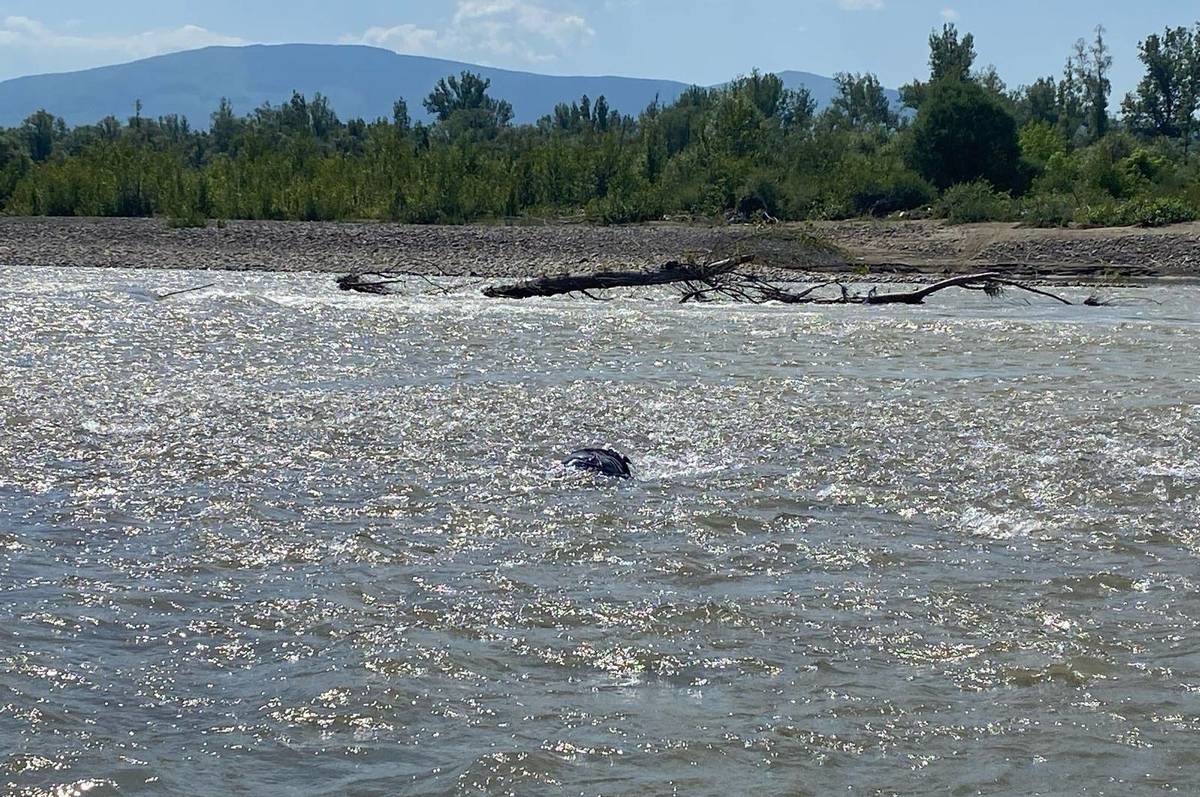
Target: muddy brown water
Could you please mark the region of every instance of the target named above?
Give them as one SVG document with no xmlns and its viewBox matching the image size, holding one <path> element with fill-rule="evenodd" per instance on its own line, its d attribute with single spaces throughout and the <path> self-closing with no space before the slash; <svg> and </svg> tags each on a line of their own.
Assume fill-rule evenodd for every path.
<svg viewBox="0 0 1200 797">
<path fill-rule="evenodd" d="M 964 294 L 916 308 L 689 307 L 631 296 L 610 303 L 348 296 L 317 276 L 0 269 L 0 790 L 14 794 L 576 795 L 739 794 L 1193 794 L 1200 790 L 1200 459 L 1200 322 L 1194 289 L 1138 291 L 1163 303 L 1081 309 Z M 574 446 L 617 445 L 636 461 L 636 480 L 616 484 L 566 472 L 555 461 Z M 151 293 L 213 282 L 216 287 L 159 303 Z"/>
</svg>

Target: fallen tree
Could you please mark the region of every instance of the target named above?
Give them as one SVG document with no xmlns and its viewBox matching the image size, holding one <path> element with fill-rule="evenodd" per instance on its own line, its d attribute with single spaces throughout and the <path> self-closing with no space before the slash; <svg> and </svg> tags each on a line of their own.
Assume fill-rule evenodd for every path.
<svg viewBox="0 0 1200 797">
<path fill-rule="evenodd" d="M 340 290 L 376 295 L 386 295 L 392 292 L 391 286 L 402 283 L 406 280 L 391 278 L 395 275 L 375 272 L 354 272 L 341 277 L 336 281 Z"/>
<path fill-rule="evenodd" d="M 1010 288 L 1044 297 L 1065 305 L 1077 304 L 1055 293 L 1012 279 L 994 271 L 954 276 L 935 283 L 908 290 L 881 293 L 876 287 L 862 294 L 841 280 L 835 279 L 798 289 L 787 287 L 743 268 L 755 261 L 754 255 L 742 255 L 704 264 L 669 262 L 653 270 L 602 271 L 548 275 L 511 283 L 485 286 L 481 291 L 485 297 L 516 300 L 577 294 L 596 300 L 605 298 L 597 295 L 600 291 L 673 285 L 680 287 L 680 302 L 708 302 L 719 298 L 740 303 L 764 304 L 769 303 L 829 305 L 919 305 L 937 294 L 950 289 L 980 291 L 997 298 Z M 393 286 L 419 279 L 440 293 L 450 293 L 472 286 L 468 284 L 446 286 L 435 282 L 425 275 L 405 272 L 351 273 L 338 279 L 338 286 L 343 290 L 374 294 L 391 294 Z M 1101 306 L 1113 303 L 1092 296 L 1080 304 L 1088 306 Z"/>
<path fill-rule="evenodd" d="M 338 277 L 337 284 L 340 290 L 375 295 L 389 295 L 394 293 L 394 286 L 405 285 L 417 280 L 423 282 L 435 293 L 449 294 L 457 290 L 477 285 L 478 281 L 465 284 L 439 284 L 425 274 L 416 272 L 394 271 L 386 272 L 354 272 Z"/>
<path fill-rule="evenodd" d="M 485 287 L 482 293 L 490 298 L 524 299 L 538 297 L 546 297 L 619 288 L 646 287 L 680 283 L 710 283 L 753 261 L 754 255 L 746 255 L 703 265 L 668 262 L 655 271 L 606 271 L 545 276 L 512 284 Z"/>
<path fill-rule="evenodd" d="M 999 296 L 1005 288 L 1013 288 L 1046 297 L 1067 305 L 1074 303 L 1053 293 L 990 272 L 958 276 L 909 291 L 881 293 L 874 289 L 866 294 L 855 293 L 841 280 L 832 280 L 797 291 L 784 288 L 755 274 L 740 269 L 755 259 L 749 255 L 719 261 L 705 265 L 668 263 L 653 271 L 592 272 L 540 277 L 512 284 L 486 287 L 482 293 L 491 298 L 523 299 L 579 293 L 594 298 L 591 292 L 615 288 L 649 287 L 673 284 L 682 286 L 682 302 L 705 302 L 720 297 L 737 302 L 763 304 L 772 302 L 787 304 L 857 304 L 874 305 L 899 304 L 918 305 L 939 292 L 953 288 L 984 291 L 992 296 Z M 837 287 L 837 295 L 826 295 L 820 291 Z"/>
</svg>

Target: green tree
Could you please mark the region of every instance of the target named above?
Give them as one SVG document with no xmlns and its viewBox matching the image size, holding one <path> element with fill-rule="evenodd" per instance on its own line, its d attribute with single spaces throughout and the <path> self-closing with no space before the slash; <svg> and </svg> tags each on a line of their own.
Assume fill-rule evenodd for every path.
<svg viewBox="0 0 1200 797">
<path fill-rule="evenodd" d="M 56 144 L 67 136 L 66 125 L 62 119 L 54 116 L 45 110 L 39 110 L 25 120 L 20 129 L 20 134 L 25 144 L 26 150 L 32 160 L 36 163 L 41 163 L 49 159 L 53 152 Z"/>
<path fill-rule="evenodd" d="M 107 141 L 113 142 L 120 138 L 122 131 L 122 127 L 120 121 L 115 117 L 110 115 L 101 120 L 96 126 L 99 137 Z"/>
<path fill-rule="evenodd" d="M 1018 89 L 1015 105 L 1016 114 L 1020 122 L 1027 124 L 1040 122 L 1057 125 L 1059 120 L 1058 103 L 1058 88 L 1053 77 L 1040 78 L 1032 84 Z"/>
<path fill-rule="evenodd" d="M 1058 84 L 1056 111 L 1059 125 L 1067 139 L 1074 141 L 1086 124 L 1085 108 L 1087 99 L 1084 78 L 1088 66 L 1087 59 L 1086 46 L 1082 39 L 1077 41 L 1075 55 L 1068 58 L 1064 66 L 1063 75 Z"/>
<path fill-rule="evenodd" d="M 424 107 L 441 122 L 448 122 L 453 115 L 459 112 L 480 112 L 494 119 L 496 127 L 503 127 L 511 123 L 513 116 L 512 106 L 506 101 L 493 99 L 486 93 L 491 84 L 490 80 L 465 70 L 460 77 L 452 76 L 439 80 L 434 89 L 424 102 Z"/>
<path fill-rule="evenodd" d="M 317 92 L 308 107 L 308 127 L 312 134 L 320 140 L 327 141 L 336 133 L 340 126 L 338 118 L 331 105 L 328 98 Z"/>
<path fill-rule="evenodd" d="M 764 140 L 764 124 L 765 117 L 750 95 L 734 91 L 725 94 L 712 113 L 706 137 L 708 144 L 719 153 L 735 157 L 746 157 L 758 151 L 761 147 Z"/>
<path fill-rule="evenodd" d="M 928 93 L 931 84 L 944 79 L 963 81 L 971 80 L 971 71 L 976 58 L 973 35 L 968 33 L 960 38 L 957 28 L 953 23 L 944 25 L 940 34 L 935 30 L 929 37 L 930 56 L 929 60 L 930 74 L 928 82 L 915 80 L 901 88 L 901 98 L 905 106 L 918 110 Z"/>
<path fill-rule="evenodd" d="M 931 83 L 944 79 L 964 81 L 970 79 L 971 72 L 976 56 L 974 45 L 974 36 L 968 33 L 960 39 L 956 26 L 952 23 L 944 25 L 941 34 L 932 33 L 929 40 L 930 50 Z"/>
<path fill-rule="evenodd" d="M 1109 131 L 1108 105 L 1112 87 L 1110 77 L 1113 60 L 1104 35 L 1106 30 L 1101 26 L 1096 26 L 1094 39 L 1090 44 L 1082 38 L 1076 41 L 1072 56 L 1068 61 L 1060 87 L 1059 115 L 1066 128 L 1064 132 L 1071 137 L 1077 137 L 1082 129 L 1086 142 L 1097 142 Z"/>
<path fill-rule="evenodd" d="M 0 211 L 4 210 L 7 201 L 18 181 L 24 174 L 28 167 L 29 157 L 14 136 L 5 131 L 0 131 Z"/>
<path fill-rule="evenodd" d="M 1108 106 L 1112 88 L 1110 77 L 1113 60 L 1110 50 L 1104 37 L 1105 31 L 1104 26 L 1097 26 L 1094 39 L 1088 51 L 1090 67 L 1085 73 L 1087 121 L 1092 141 L 1100 140 L 1109 130 Z"/>
<path fill-rule="evenodd" d="M 785 129 L 790 130 L 807 130 L 811 127 L 816 116 L 817 102 L 808 87 L 802 87 L 798 89 L 789 91 L 786 96 L 781 114 L 781 120 Z"/>
<path fill-rule="evenodd" d="M 1196 116 L 1200 108 L 1200 24 L 1195 31 L 1182 27 L 1167 29 L 1161 37 L 1155 33 L 1139 44 L 1139 57 L 1147 70 L 1136 91 L 1128 95 L 1122 104 L 1126 120 L 1132 129 L 1146 135 L 1182 139 L 1186 155 L 1196 128 Z"/>
<path fill-rule="evenodd" d="M 239 131 L 241 124 L 239 119 L 235 116 L 232 105 L 227 98 L 222 98 L 216 111 L 211 116 L 210 134 L 215 151 L 219 153 L 228 153 L 232 151 L 235 138 Z"/>
<path fill-rule="evenodd" d="M 1067 143 L 1060 130 L 1052 124 L 1046 121 L 1034 121 L 1021 128 L 1019 135 L 1019 140 L 1021 153 L 1032 162 L 1040 167 L 1044 167 L 1055 155 L 1065 154 L 1067 149 Z"/>
<path fill-rule="evenodd" d="M 787 91 L 781 79 L 775 74 L 762 74 L 756 68 L 749 76 L 736 79 L 729 87 L 732 93 L 745 96 L 756 107 L 763 117 L 769 118 L 778 117 L 785 106 Z"/>
<path fill-rule="evenodd" d="M 852 129 L 893 128 L 898 125 L 898 116 L 892 109 L 891 104 L 877 77 L 871 73 L 862 75 L 847 73 L 838 73 L 835 77 L 837 92 L 832 101 L 828 112 L 836 125 L 848 127 Z"/>
<path fill-rule="evenodd" d="M 411 128 L 411 118 L 407 104 L 404 99 L 398 99 L 393 104 L 392 124 L 398 133 L 407 133 Z"/>
<path fill-rule="evenodd" d="M 941 190 L 956 184 L 985 179 L 1001 191 L 1012 187 L 1016 179 L 1020 150 L 1015 120 L 998 102 L 976 83 L 968 81 L 943 80 L 931 85 L 913 126 L 908 155 L 909 163 L 922 175 Z"/>
<path fill-rule="evenodd" d="M 611 111 L 607 99 L 602 95 L 596 99 L 593 108 L 593 127 L 598 130 L 603 132 L 609 130 Z"/>
<path fill-rule="evenodd" d="M 1010 104 L 1011 100 L 1007 91 L 1007 86 L 994 65 L 989 65 L 970 78 L 1003 103 Z"/>
</svg>

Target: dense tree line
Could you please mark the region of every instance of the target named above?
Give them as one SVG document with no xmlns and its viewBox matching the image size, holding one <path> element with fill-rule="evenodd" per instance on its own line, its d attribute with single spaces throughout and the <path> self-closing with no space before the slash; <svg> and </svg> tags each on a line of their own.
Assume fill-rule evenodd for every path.
<svg viewBox="0 0 1200 797">
<path fill-rule="evenodd" d="M 182 225 L 214 218 L 332 220 L 365 219 L 451 223 L 506 217 L 580 215 L 609 224 L 677 215 L 827 219 L 933 212 L 957 221 L 1018 218 L 1037 225 L 1162 223 L 1195 218 L 1200 207 L 1200 164 L 1193 153 L 1200 130 L 1200 24 L 1146 37 L 1138 50 L 1146 75 L 1115 116 L 1110 108 L 1112 59 L 1102 28 L 1075 46 L 1061 73 L 1009 91 L 994 68 L 977 69 L 974 38 L 948 25 L 930 36 L 930 75 L 902 87 L 902 107 L 895 107 L 874 75 L 839 74 L 833 103 L 819 113 L 808 91 L 789 91 L 775 75 L 754 73 L 716 89 L 691 88 L 672 104 L 654 103 L 634 118 L 617 112 L 601 97 L 561 105 L 535 125 L 514 126 L 512 105 L 489 94 L 489 82 L 469 73 L 440 80 L 423 103 L 433 122 L 413 122 L 405 100 L 396 101 L 391 119 L 340 120 L 326 97 L 295 95 L 282 105 L 265 105 L 244 117 L 223 101 L 204 131 L 177 117 L 143 118 L 139 106 L 126 122 L 111 118 L 72 130 L 50 113 L 40 110 L 15 129 L 0 130 L 0 210 L 23 215 L 165 216 Z"/>
</svg>

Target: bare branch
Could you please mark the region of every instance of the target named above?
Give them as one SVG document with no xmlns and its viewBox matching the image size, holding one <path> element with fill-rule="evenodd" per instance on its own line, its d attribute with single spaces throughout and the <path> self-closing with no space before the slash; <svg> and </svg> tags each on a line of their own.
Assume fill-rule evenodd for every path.
<svg viewBox="0 0 1200 797">
<path fill-rule="evenodd" d="M 217 283 L 210 283 L 205 285 L 196 287 L 179 290 L 162 294 L 155 295 L 155 298 L 159 301 L 178 296 L 207 289 L 215 286 Z"/>
</svg>

